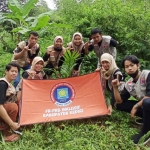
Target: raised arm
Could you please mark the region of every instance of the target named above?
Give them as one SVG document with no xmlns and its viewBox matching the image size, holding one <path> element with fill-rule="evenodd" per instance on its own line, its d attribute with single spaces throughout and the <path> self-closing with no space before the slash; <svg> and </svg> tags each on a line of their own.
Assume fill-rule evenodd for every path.
<svg viewBox="0 0 150 150">
<path fill-rule="evenodd" d="M 112 84 L 113 88 L 114 96 L 116 103 L 117 104 L 124 102 L 123 101 L 119 92 L 118 87 L 120 83 L 118 79 L 119 78 L 112 80 Z"/>
<path fill-rule="evenodd" d="M 29 47 L 27 46 L 25 46 L 22 50 L 19 48 L 16 49 L 14 53 L 14 59 L 16 60 L 20 58 L 24 55 L 24 53 L 28 51 Z"/>
</svg>

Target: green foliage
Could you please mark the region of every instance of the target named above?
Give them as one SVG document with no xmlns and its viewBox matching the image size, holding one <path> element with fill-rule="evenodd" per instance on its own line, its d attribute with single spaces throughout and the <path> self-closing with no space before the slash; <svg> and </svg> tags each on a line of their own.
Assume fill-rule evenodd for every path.
<svg viewBox="0 0 150 150">
<path fill-rule="evenodd" d="M 37 31 L 46 26 L 46 24 L 47 26 L 50 19 L 49 14 L 50 16 L 50 12 L 46 12 L 46 13 L 41 14 L 38 16 L 33 19 L 35 19 L 31 25 L 30 29 L 31 27 L 31 30 Z"/>
<path fill-rule="evenodd" d="M 32 17 L 32 22 L 27 22 L 30 21 L 31 21 L 31 17 L 29 18 L 27 18 L 29 13 L 33 8 L 38 1 L 39 0 L 30 0 L 23 6 L 21 6 L 19 2 L 16 0 L 9 0 L 8 2 L 8 6 L 11 11 L 10 13 L 3 13 L 3 14 L 0 19 L 1 19 L 0 23 L 7 22 L 13 23 L 12 24 L 12 31 L 10 32 L 25 34 L 32 30 L 37 31 L 44 27 L 48 24 L 50 19 L 49 14 L 50 16 L 51 12 L 44 13 L 34 17 Z"/>
<path fill-rule="evenodd" d="M 85 38 L 90 37 L 90 30 L 93 28 L 98 27 L 102 29 L 104 35 L 111 35 L 115 39 L 119 41 L 119 45 L 117 47 L 117 61 L 120 68 L 120 62 L 125 55 L 133 54 L 141 59 L 141 64 L 142 68 L 150 68 L 149 59 L 150 51 L 149 53 L 150 45 L 150 23 L 149 25 L 150 19 L 150 1 L 124 0 L 126 1 L 120 0 L 111 0 L 113 1 L 103 0 L 104 1 L 98 0 L 95 1 L 91 0 L 81 0 L 81 2 L 77 2 L 76 0 L 61 0 L 57 2 L 58 10 L 56 13 L 61 19 L 61 23 L 67 22 L 73 26 L 73 30 L 69 31 L 73 34 L 76 30 L 82 33 Z"/>
<path fill-rule="evenodd" d="M 92 52 L 91 52 L 86 56 L 85 57 L 81 66 L 81 74 L 91 73 L 91 72 L 95 71 L 97 67 L 96 68 L 98 61 L 98 59 L 95 53 L 94 52 L 93 50 Z"/>
<path fill-rule="evenodd" d="M 1 32 L 0 39 L 0 52 L 1 50 L 4 51 L 11 52 L 12 54 L 13 50 L 12 48 L 17 46 L 16 45 L 15 42 L 16 44 L 15 39 L 13 42 L 13 36 L 6 31 L 5 30 Z"/>
<path fill-rule="evenodd" d="M 70 50 L 66 50 L 65 54 L 62 56 L 64 57 L 64 61 L 60 71 L 62 77 L 64 78 L 71 77 L 72 76 L 72 72 L 74 67 L 76 64 L 75 62 L 79 56 L 79 53 L 76 51 L 71 52 Z"/>
<path fill-rule="evenodd" d="M 34 5 L 36 6 L 32 9 L 31 10 L 29 13 L 29 17 L 30 16 L 34 17 L 44 13 L 50 11 L 50 8 L 48 8 L 46 1 L 42 0 L 40 0 L 37 5 Z"/>
<path fill-rule="evenodd" d="M 0 78 L 3 77 L 4 77 L 6 64 L 9 64 L 7 63 L 11 62 L 12 56 L 12 54 L 5 52 L 1 52 L 0 50 L 0 59 L 1 63 L 0 68 Z"/>
<path fill-rule="evenodd" d="M 0 35 L 0 39 L 3 45 L 5 50 L 12 52 L 12 48 L 14 49 L 17 42 L 18 43 L 21 39 L 21 35 L 26 36 L 28 36 L 28 33 L 33 30 L 33 31 L 37 31 L 41 30 L 46 26 L 49 24 L 50 16 L 53 13 L 50 11 L 41 13 L 41 14 L 31 17 L 28 16 L 30 11 L 35 7 L 35 3 L 39 2 L 37 1 L 39 0 L 30 0 L 22 6 L 17 0 L 9 0 L 8 2 L 8 6 L 11 11 L 12 12 L 6 13 L 4 13 L 0 15 L 0 26 L 3 26 L 3 28 L 0 28 L 0 32 L 3 33 Z M 10 44 L 5 38 L 7 37 L 5 36 L 6 34 L 8 38 L 10 35 L 11 39 L 11 42 L 15 43 L 14 46 L 10 45 Z M 14 36 L 17 36 L 17 38 L 15 37 L 14 39 Z M 11 49 L 10 51 L 9 51 L 10 47 Z M 7 34 L 6 33 L 7 31 Z"/>
<path fill-rule="evenodd" d="M 66 50 L 66 51 L 63 55 L 63 65 L 59 68 L 57 69 L 53 68 L 55 69 L 44 68 L 44 71 L 49 72 L 50 70 L 50 72 L 52 71 L 53 73 L 51 77 L 52 78 L 56 79 L 57 78 L 65 78 L 72 77 L 73 69 L 76 64 L 76 60 L 77 60 L 80 54 L 76 51 L 72 51 L 72 53 L 70 50 Z"/>
</svg>

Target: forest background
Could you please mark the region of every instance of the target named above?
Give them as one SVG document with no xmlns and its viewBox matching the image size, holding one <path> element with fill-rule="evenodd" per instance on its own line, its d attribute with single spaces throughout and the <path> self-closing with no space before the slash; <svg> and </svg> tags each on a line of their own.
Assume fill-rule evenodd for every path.
<svg viewBox="0 0 150 150">
<path fill-rule="evenodd" d="M 64 38 L 64 46 L 71 41 L 73 33 L 77 31 L 81 32 L 86 42 L 90 36 L 90 32 L 92 28 L 99 27 L 102 31 L 104 35 L 110 35 L 119 42 L 117 49 L 117 59 L 116 61 L 119 67 L 121 67 L 121 60 L 125 55 L 134 54 L 140 59 L 141 69 L 149 69 L 150 67 L 149 59 L 150 55 L 150 2 L 147 0 L 89 0 L 54 0 L 57 9 L 51 10 L 48 8 L 46 3 L 42 0 L 0 0 L 0 69 L 0 77 L 4 76 L 4 69 L 6 64 L 11 61 L 14 49 L 19 41 L 27 39 L 30 31 L 37 31 L 39 34 L 39 43 L 41 47 L 40 55 L 43 56 L 48 46 L 52 44 L 55 36 L 60 35 Z M 130 118 L 129 114 L 119 112 L 114 110 L 113 115 L 81 120 L 73 120 L 41 125 L 34 125 L 32 128 L 22 127 L 23 133 L 21 140 L 16 143 L 7 144 L 2 141 L 0 149 L 33 149 L 69 150 L 71 149 L 75 150 L 79 149 L 92 150 L 127 150 L 125 149 L 133 150 L 138 149 L 136 150 L 148 149 L 149 145 L 145 146 L 141 144 L 134 146 L 131 140 L 132 135 L 139 131 L 140 127 L 135 125 L 134 120 Z M 92 52 L 87 56 L 85 57 L 82 65 L 81 74 L 90 73 L 96 69 L 97 59 L 94 53 Z"/>
</svg>

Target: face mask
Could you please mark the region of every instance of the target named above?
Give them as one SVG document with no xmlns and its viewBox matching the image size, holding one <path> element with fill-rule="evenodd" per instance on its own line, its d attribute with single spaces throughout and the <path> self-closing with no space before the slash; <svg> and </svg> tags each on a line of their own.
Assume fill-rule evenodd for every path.
<svg viewBox="0 0 150 150">
<path fill-rule="evenodd" d="M 130 77 L 135 78 L 137 75 L 139 71 L 137 69 L 136 72 L 133 74 L 128 74 Z"/>
</svg>

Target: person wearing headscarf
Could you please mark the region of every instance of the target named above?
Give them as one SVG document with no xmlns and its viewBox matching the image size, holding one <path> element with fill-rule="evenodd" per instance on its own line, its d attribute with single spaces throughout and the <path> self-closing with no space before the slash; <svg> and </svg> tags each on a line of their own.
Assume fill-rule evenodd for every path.
<svg viewBox="0 0 150 150">
<path fill-rule="evenodd" d="M 66 51 L 66 50 L 63 46 L 63 38 L 60 36 L 56 36 L 54 39 L 54 44 L 50 46 L 48 46 L 46 52 L 43 57 L 43 59 L 45 63 L 45 68 L 47 68 L 51 70 L 46 70 L 45 72 L 48 76 L 50 78 L 52 74 L 55 71 L 53 70 L 58 70 L 60 66 L 62 66 L 64 60 L 63 55 Z"/>
<path fill-rule="evenodd" d="M 42 58 L 39 56 L 38 56 L 34 58 L 32 62 L 31 69 L 29 69 L 25 71 L 22 73 L 22 77 L 25 79 L 30 79 L 35 80 L 33 79 L 39 80 L 46 79 L 46 75 L 44 71 L 43 72 L 44 63 L 43 58 Z M 18 99 L 20 100 L 21 98 L 22 84 L 22 80 L 20 80 L 20 81 L 16 88 L 17 94 Z"/>
<path fill-rule="evenodd" d="M 100 70 L 101 78 L 102 87 L 104 92 L 107 91 L 111 93 L 112 94 L 111 97 L 112 95 L 111 101 L 108 107 L 110 114 L 112 113 L 112 106 L 114 106 L 115 101 L 113 95 L 113 89 L 111 83 L 113 79 L 118 79 L 119 81 L 119 82 L 124 80 L 123 77 L 123 75 L 119 68 L 118 68 L 114 59 L 113 56 L 108 53 L 104 53 L 103 55 L 102 53 L 101 60 L 101 68 L 98 70 Z M 123 88 L 123 83 L 122 86 L 119 87 L 120 89 L 119 88 L 120 92 Z"/>
<path fill-rule="evenodd" d="M 76 63 L 76 64 L 73 71 L 73 76 L 78 76 L 80 71 L 80 67 L 84 56 L 86 54 L 88 54 L 88 50 L 87 52 L 84 47 L 84 43 L 83 38 L 81 33 L 77 32 L 73 34 L 72 40 L 71 42 L 67 44 L 67 49 L 71 50 L 72 51 L 76 51 L 81 55 L 77 58 Z"/>
<path fill-rule="evenodd" d="M 44 62 L 43 58 L 42 58 L 39 56 L 38 56 L 33 59 L 31 69 L 27 70 L 23 72 L 22 77 L 25 79 L 46 79 L 46 76 L 44 70 L 43 72 Z"/>
</svg>

